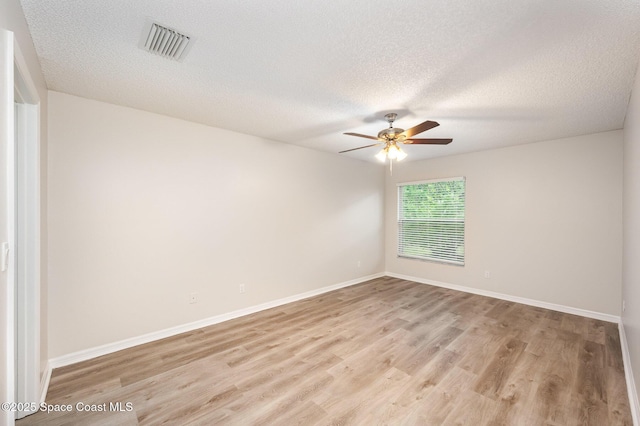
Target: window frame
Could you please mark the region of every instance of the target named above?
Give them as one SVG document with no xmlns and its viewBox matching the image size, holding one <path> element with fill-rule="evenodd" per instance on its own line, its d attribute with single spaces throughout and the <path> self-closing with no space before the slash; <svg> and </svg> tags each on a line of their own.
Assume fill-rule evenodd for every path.
<svg viewBox="0 0 640 426">
<path fill-rule="evenodd" d="M 466 180 L 466 176 L 456 176 L 454 177 L 440 178 L 416 181 L 397 183 L 397 226 L 396 230 L 397 242 L 397 258 L 411 259 L 457 266 L 464 266 L 466 262 L 466 201 L 467 195 Z M 439 182 L 453 182 L 455 181 L 462 181 L 464 185 L 464 194 L 463 211 L 464 215 L 462 221 L 462 232 L 463 250 L 462 261 L 408 254 L 401 252 L 402 244 L 402 238 L 403 232 L 401 232 L 403 219 L 401 218 L 402 200 L 401 192 L 403 187 L 408 186 L 413 186 L 438 183 Z"/>
</svg>

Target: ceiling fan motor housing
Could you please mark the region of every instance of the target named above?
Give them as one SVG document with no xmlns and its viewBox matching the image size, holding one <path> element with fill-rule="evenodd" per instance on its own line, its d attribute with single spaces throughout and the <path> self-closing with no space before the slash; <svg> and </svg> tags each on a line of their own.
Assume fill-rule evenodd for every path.
<svg viewBox="0 0 640 426">
<path fill-rule="evenodd" d="M 392 128 L 385 129 L 379 132 L 377 137 L 383 140 L 400 140 L 405 138 L 403 136 L 401 139 L 401 135 L 404 131 L 404 129 L 390 127 Z"/>
</svg>

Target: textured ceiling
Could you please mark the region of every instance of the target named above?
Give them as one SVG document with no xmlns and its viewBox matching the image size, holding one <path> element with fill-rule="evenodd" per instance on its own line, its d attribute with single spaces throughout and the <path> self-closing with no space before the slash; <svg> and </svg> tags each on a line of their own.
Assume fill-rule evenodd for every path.
<svg viewBox="0 0 640 426">
<path fill-rule="evenodd" d="M 622 128 L 640 51 L 640 3 L 636 0 L 419 0 L 396 2 L 381 0 L 249 0 L 227 1 L 185 0 L 21 0 L 49 89 L 140 109 L 321 150 L 333 152 L 368 144 L 368 140 L 341 135 L 344 131 L 373 134 L 386 127 L 383 115 L 391 110 L 400 114 L 395 125 L 406 129 L 430 118 L 441 125 L 419 137 L 453 137 L 453 143 L 447 146 L 408 146 L 409 160 L 433 157 Z M 191 50 L 182 62 L 170 61 L 138 48 L 144 26 L 151 19 L 195 37 Z M 374 147 L 342 155 L 373 161 Z"/>
</svg>

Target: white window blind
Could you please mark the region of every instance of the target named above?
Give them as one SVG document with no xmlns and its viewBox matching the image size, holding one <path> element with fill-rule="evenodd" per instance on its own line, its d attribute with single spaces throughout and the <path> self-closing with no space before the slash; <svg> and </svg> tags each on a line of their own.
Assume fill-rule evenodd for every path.
<svg viewBox="0 0 640 426">
<path fill-rule="evenodd" d="M 412 183 L 398 184 L 398 256 L 464 265 L 465 203 L 465 177 L 459 177 Z"/>
</svg>

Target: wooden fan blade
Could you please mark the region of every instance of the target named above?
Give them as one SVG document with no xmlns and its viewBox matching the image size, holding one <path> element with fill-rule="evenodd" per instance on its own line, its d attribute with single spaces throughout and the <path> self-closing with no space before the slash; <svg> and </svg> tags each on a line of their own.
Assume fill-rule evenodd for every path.
<svg viewBox="0 0 640 426">
<path fill-rule="evenodd" d="M 427 144 L 444 145 L 448 144 L 452 142 L 452 139 L 439 139 L 433 138 L 435 139 L 407 139 L 403 142 L 406 144 Z"/>
<path fill-rule="evenodd" d="M 375 140 L 379 140 L 380 139 L 374 136 L 365 135 L 357 133 L 344 133 L 344 135 L 347 135 L 361 137 Z"/>
<path fill-rule="evenodd" d="M 433 128 L 439 126 L 439 123 L 432 121 L 428 120 L 418 125 L 404 131 L 402 134 L 406 136 L 406 138 L 410 138 L 415 135 L 421 133 L 425 131 Z"/>
<path fill-rule="evenodd" d="M 381 145 L 383 145 L 383 143 L 375 143 L 377 144 L 366 145 L 368 146 L 363 146 L 356 148 L 346 150 L 342 151 L 338 152 L 340 153 L 343 153 L 348 152 L 365 148 Z"/>
</svg>

